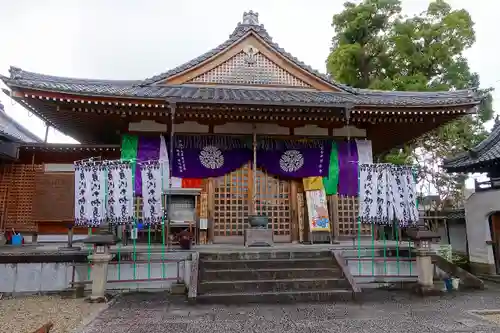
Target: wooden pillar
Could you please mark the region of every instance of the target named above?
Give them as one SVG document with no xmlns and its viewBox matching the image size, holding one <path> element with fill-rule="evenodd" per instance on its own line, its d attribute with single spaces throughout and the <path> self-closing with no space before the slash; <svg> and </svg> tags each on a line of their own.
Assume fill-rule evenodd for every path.
<svg viewBox="0 0 500 333">
<path fill-rule="evenodd" d="M 252 148 L 253 152 L 252 173 L 252 197 L 251 195 L 252 200 L 251 205 L 252 203 L 251 212 L 252 214 L 256 215 L 257 213 L 257 206 L 256 202 L 257 190 L 257 183 L 256 179 L 257 175 L 257 144 L 256 127 L 254 123 L 252 126 Z"/>
<path fill-rule="evenodd" d="M 291 239 L 294 243 L 299 241 L 299 231 L 298 214 L 297 187 L 297 183 L 295 180 L 291 180 L 290 203 L 291 207 Z"/>
<path fill-rule="evenodd" d="M 207 240 L 209 244 L 212 244 L 214 240 L 214 203 L 215 205 L 214 199 L 215 195 L 214 184 L 214 179 L 209 177 L 207 187 L 208 204 L 207 202 L 208 208 L 207 207 L 208 227 L 208 231 Z"/>
</svg>

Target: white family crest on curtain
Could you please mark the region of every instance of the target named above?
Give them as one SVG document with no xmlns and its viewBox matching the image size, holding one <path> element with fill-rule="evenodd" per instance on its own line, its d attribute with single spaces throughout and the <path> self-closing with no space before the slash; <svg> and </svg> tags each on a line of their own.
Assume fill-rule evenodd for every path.
<svg viewBox="0 0 500 333">
<path fill-rule="evenodd" d="M 107 216 L 109 223 L 116 224 L 131 224 L 134 219 L 134 208 L 133 191 L 134 185 L 132 181 L 132 166 L 130 162 L 126 161 L 111 161 L 107 163 L 108 170 L 107 174 L 108 178 L 107 209 Z"/>
<path fill-rule="evenodd" d="M 92 161 L 75 164 L 75 225 L 98 226 L 106 220 L 106 205 L 105 201 L 106 189 L 106 168 L 99 162 Z"/>
<path fill-rule="evenodd" d="M 149 161 L 144 163 L 140 164 L 142 180 L 143 214 L 143 222 L 146 224 L 157 224 L 162 222 L 164 212 L 162 205 L 162 181 L 161 166 L 158 161 Z"/>
<path fill-rule="evenodd" d="M 419 217 L 416 205 L 416 185 L 411 166 L 399 166 L 388 164 L 361 164 L 359 167 L 360 176 L 359 177 L 360 190 L 359 195 L 359 216 L 361 223 L 384 224 L 392 225 L 395 220 L 401 226 L 405 226 L 416 223 Z"/>
</svg>

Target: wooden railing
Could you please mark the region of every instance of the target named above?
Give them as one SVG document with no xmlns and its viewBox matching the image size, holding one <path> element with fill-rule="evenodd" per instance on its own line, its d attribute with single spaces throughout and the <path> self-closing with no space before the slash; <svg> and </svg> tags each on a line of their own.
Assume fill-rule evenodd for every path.
<svg viewBox="0 0 500 333">
<path fill-rule="evenodd" d="M 480 181 L 475 180 L 475 191 L 478 192 L 484 191 L 495 190 L 500 189 L 500 177 L 495 177 L 497 178 L 491 178 L 485 181 Z"/>
</svg>

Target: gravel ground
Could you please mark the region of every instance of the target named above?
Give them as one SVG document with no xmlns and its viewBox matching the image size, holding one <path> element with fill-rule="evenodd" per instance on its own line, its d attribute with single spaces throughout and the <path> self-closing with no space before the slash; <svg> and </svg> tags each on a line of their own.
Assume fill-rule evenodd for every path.
<svg viewBox="0 0 500 333">
<path fill-rule="evenodd" d="M 78 327 L 83 324 L 84 319 L 90 317 L 107 306 L 103 304 L 91 304 L 84 301 L 84 299 L 76 299 L 62 298 L 58 296 L 27 296 L 25 297 L 5 298 L 0 301 L 0 332 L 17 333 L 31 333 L 50 321 L 55 325 L 49 333 L 63 333 L 72 332 Z"/>
<path fill-rule="evenodd" d="M 211 305 L 188 305 L 181 299 L 175 299 L 164 293 L 147 294 L 143 293 L 130 294 L 119 297 L 113 305 L 99 314 L 96 319 L 79 333 L 205 333 L 209 332 L 222 333 L 446 333 L 500 333 L 500 325 L 471 314 L 470 311 L 500 309 L 500 291 L 489 289 L 484 291 L 454 293 L 445 296 L 424 298 L 411 296 L 404 292 L 377 291 L 372 293 L 362 303 L 280 304 L 231 306 Z"/>
</svg>

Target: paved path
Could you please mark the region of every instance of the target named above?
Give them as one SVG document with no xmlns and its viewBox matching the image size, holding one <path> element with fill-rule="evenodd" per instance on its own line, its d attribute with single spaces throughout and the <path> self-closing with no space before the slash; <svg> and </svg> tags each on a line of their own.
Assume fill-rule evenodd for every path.
<svg viewBox="0 0 500 333">
<path fill-rule="evenodd" d="M 180 300 L 169 299 L 167 295 L 160 293 L 144 294 L 130 294 L 120 297 L 115 304 L 103 312 L 88 326 L 82 331 L 86 333 L 157 333 L 164 332 L 181 333 L 185 332 L 194 333 L 247 333 L 251 332 L 266 333 L 330 333 L 337 332 L 347 333 L 382 332 L 386 333 L 397 332 L 412 333 L 470 332 L 481 333 L 500 332 L 500 326 L 470 314 L 469 310 L 500 309 L 500 290 L 489 289 L 484 291 L 449 295 L 424 299 L 410 296 L 406 293 L 381 291 L 371 293 L 366 301 L 361 304 L 350 303 L 324 304 L 265 305 L 233 306 L 229 307 L 202 305 L 191 306 Z"/>
</svg>

